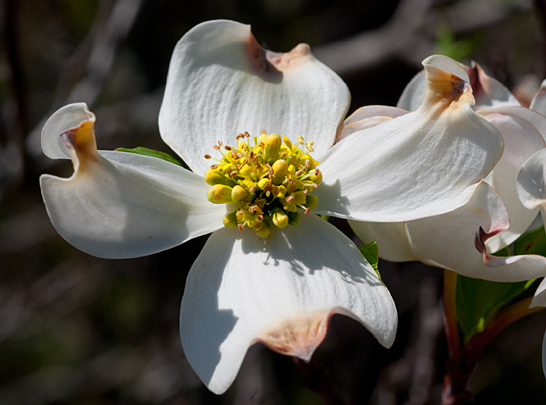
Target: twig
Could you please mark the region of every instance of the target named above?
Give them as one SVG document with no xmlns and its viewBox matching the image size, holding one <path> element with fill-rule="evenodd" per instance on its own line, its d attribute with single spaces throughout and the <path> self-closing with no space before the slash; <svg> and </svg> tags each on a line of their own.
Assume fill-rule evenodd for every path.
<svg viewBox="0 0 546 405">
<path fill-rule="evenodd" d="M 26 163 L 26 156 L 24 148 L 24 140 L 28 131 L 27 118 L 27 103 L 25 79 L 19 54 L 19 45 L 17 32 L 18 10 L 19 3 L 15 0 L 4 0 L 2 3 L 3 21 L 1 21 L 2 31 L 10 72 L 9 83 L 13 99 L 14 121 L 7 123 L 10 127 L 3 138 L 0 130 L 0 200 L 2 199 L 5 189 L 14 183 L 24 178 Z M 8 155 L 7 158 L 1 155 Z"/>
<path fill-rule="evenodd" d="M 529 11 L 531 7 L 530 1 L 524 1 L 513 4 L 506 4 L 491 0 L 476 0 L 469 2 L 456 2 L 443 10 L 438 10 L 437 4 L 431 0 L 402 0 L 391 19 L 383 26 L 375 30 L 359 34 L 351 38 L 314 48 L 313 52 L 316 57 L 342 76 L 353 73 L 376 69 L 395 58 L 417 67 L 423 59 L 434 52 L 436 31 L 436 22 L 440 14 L 446 16 L 455 35 L 485 27 L 502 21 L 516 12 Z"/>
<path fill-rule="evenodd" d="M 99 20 L 91 30 L 93 38 L 85 75 L 68 93 L 66 88 L 68 81 L 61 81 L 56 100 L 57 105 L 53 106 L 52 111 L 64 104 L 75 102 L 86 102 L 90 107 L 95 103 L 102 90 L 113 65 L 118 47 L 124 41 L 133 25 L 144 0 L 117 0 L 105 24 Z M 40 139 L 41 128 L 50 114 L 51 109 L 32 131 L 26 145 L 30 155 L 34 157 L 41 156 Z M 82 46 L 86 46 L 87 38 Z M 76 51 L 79 55 L 81 50 Z"/>
</svg>

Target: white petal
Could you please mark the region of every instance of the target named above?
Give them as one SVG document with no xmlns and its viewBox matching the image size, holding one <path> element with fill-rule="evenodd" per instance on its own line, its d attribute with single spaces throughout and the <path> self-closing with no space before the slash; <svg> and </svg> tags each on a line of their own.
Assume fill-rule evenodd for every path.
<svg viewBox="0 0 546 405">
<path fill-rule="evenodd" d="M 462 80 L 467 83 L 471 82 L 470 81 L 468 74 L 466 70 L 466 66 L 444 55 L 431 55 L 422 62 L 426 72 L 427 72 L 429 68 L 436 69 L 449 73 Z M 435 78 L 428 75 L 426 78 L 428 82 L 431 78 L 433 79 Z"/>
<path fill-rule="evenodd" d="M 317 211 L 324 214 L 371 222 L 400 222 L 445 213 L 457 208 L 466 203 L 478 183 L 488 174 L 502 154 L 502 137 L 492 125 L 471 110 L 473 99 L 470 88 L 462 79 L 429 63 L 435 61 L 426 59 L 425 64 L 429 86 L 425 100 L 417 111 L 392 119 L 372 128 L 355 133 L 334 146 L 323 158 L 320 168 L 323 173 L 323 182 L 316 191 L 319 201 Z M 453 71 L 463 69 L 454 62 Z M 441 59 L 441 66 L 445 66 L 445 60 Z"/>
<path fill-rule="evenodd" d="M 486 180 L 500 195 L 508 211 L 510 222 L 510 228 L 490 238 L 486 244 L 491 252 L 496 252 L 516 240 L 520 235 L 524 233 L 537 215 L 538 210 L 529 210 L 523 206 L 517 195 L 516 184 L 519 171 L 524 162 L 535 152 L 546 147 L 543 137 L 536 127 L 542 127 L 546 136 L 546 117 L 523 107 L 500 107 L 487 110 L 482 110 L 478 112 L 496 127 L 502 135 L 505 147 L 501 158 Z M 533 122 L 526 121 L 526 117 Z"/>
<path fill-rule="evenodd" d="M 532 279 L 546 275 L 546 257 L 534 255 L 499 257 L 490 256 L 485 250 L 484 243 L 487 238 L 508 228 L 509 224 L 507 213 L 499 196 L 487 183 L 481 183 L 476 190 L 468 204 L 456 210 L 446 214 L 406 223 L 407 232 L 413 253 L 420 260 L 427 264 L 455 271 L 466 276 L 494 281 L 520 281 Z"/>
<path fill-rule="evenodd" d="M 540 89 L 539 90 L 536 94 L 531 102 L 530 107 L 530 109 L 534 110 L 544 115 L 546 115 L 546 80 L 544 80 L 541 85 Z"/>
<path fill-rule="evenodd" d="M 383 106 L 366 106 L 358 109 L 345 120 L 342 132 L 338 136 L 336 142 L 338 142 L 353 133 L 365 129 L 370 128 L 393 118 L 407 114 L 407 111 L 395 107 Z"/>
<path fill-rule="evenodd" d="M 70 243 L 82 251 L 99 257 L 114 258 L 123 258 L 143 256 L 175 246 L 191 238 L 205 234 L 222 227 L 222 219 L 226 208 L 209 203 L 205 194 L 209 187 L 201 177 L 169 162 L 146 156 L 121 152 L 97 152 L 92 125 L 93 121 L 84 121 L 79 127 L 66 131 L 62 136 L 72 157 L 75 170 L 74 175 L 67 179 L 44 174 L 40 179 L 43 198 L 52 223 L 58 232 Z"/>
<path fill-rule="evenodd" d="M 527 208 L 531 210 L 537 207 L 544 207 L 546 203 L 546 149 L 542 149 L 533 154 L 523 165 L 517 177 L 517 189 L 518 195 L 523 205 Z"/>
<path fill-rule="evenodd" d="M 376 105 L 371 106 L 365 106 L 358 109 L 348 117 L 345 119 L 344 124 L 345 126 L 356 122 L 366 118 L 376 117 L 381 116 L 394 118 L 403 115 L 407 114 L 408 111 L 396 107 Z"/>
<path fill-rule="evenodd" d="M 333 143 L 349 104 L 350 95 L 346 85 L 336 74 L 312 56 L 308 45 L 300 44 L 287 54 L 275 53 L 261 48 L 252 34 L 249 26 L 230 21 L 211 21 L 199 25 L 191 30 L 179 41 L 172 56 L 163 103 L 160 111 L 159 124 L 162 137 L 188 164 L 197 173 L 204 173 L 210 163 L 201 158 L 204 154 L 212 152 L 212 147 L 218 140 L 228 145 L 234 145 L 236 134 L 247 131 L 253 136 L 258 136 L 261 130 L 287 136 L 294 141 L 300 134 L 308 141 L 313 141 L 317 155 L 328 149 Z"/>
<path fill-rule="evenodd" d="M 530 306 L 528 307 L 532 308 L 540 306 L 542 307 L 546 307 L 546 278 L 544 279 L 543 279 L 535 292 L 535 293 Z"/>
<path fill-rule="evenodd" d="M 378 246 L 379 257 L 385 260 L 396 262 L 413 261 L 418 260 L 413 254 L 411 250 L 409 241 L 406 232 L 405 223 L 401 222 L 385 223 L 381 223 L 354 221 L 348 220 L 349 224 L 357 236 L 366 244 L 376 241 Z"/>
<path fill-rule="evenodd" d="M 65 106 L 56 111 L 45 123 L 41 135 L 41 145 L 43 153 L 51 159 L 69 159 L 71 154 L 59 135 L 70 129 L 78 127 L 83 121 L 95 121 L 94 114 L 90 112 L 85 103 L 74 103 Z"/>
<path fill-rule="evenodd" d="M 329 317 L 334 313 L 341 313 L 360 321 L 386 347 L 393 343 L 397 321 L 396 309 L 388 291 L 352 242 L 333 226 L 316 216 L 308 214 L 297 227 L 288 226 L 282 230 L 275 229 L 267 239 L 259 239 L 253 231 L 247 229 L 242 233 L 232 229 L 222 229 L 213 233 L 192 268 L 188 277 L 181 308 L 181 338 L 187 359 L 205 384 L 216 394 L 223 393 L 235 378 L 248 347 L 259 341 L 280 352 L 308 360 L 325 335 Z"/>
<path fill-rule="evenodd" d="M 419 107 L 423 101 L 426 91 L 426 76 L 424 70 L 416 74 L 412 79 L 406 86 L 403 91 L 397 103 L 397 107 L 409 111 L 416 111 Z"/>
<path fill-rule="evenodd" d="M 338 136 L 336 142 L 340 141 L 352 134 L 366 129 L 374 127 L 380 124 L 392 119 L 391 117 L 381 116 L 374 116 L 376 117 L 371 117 L 363 119 L 359 121 L 354 122 L 344 126 L 342 131 Z"/>
<path fill-rule="evenodd" d="M 501 83 L 492 77 L 488 76 L 478 64 L 472 61 L 472 66 L 467 68 L 471 84 L 476 100 L 475 110 L 505 106 L 520 106 L 520 104 L 516 97 Z"/>
</svg>

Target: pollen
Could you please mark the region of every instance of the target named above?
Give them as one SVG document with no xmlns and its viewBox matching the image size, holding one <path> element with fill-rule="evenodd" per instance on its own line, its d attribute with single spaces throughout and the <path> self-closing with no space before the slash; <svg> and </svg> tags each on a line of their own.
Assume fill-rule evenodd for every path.
<svg viewBox="0 0 546 405">
<path fill-rule="evenodd" d="M 225 216 L 223 222 L 226 227 L 237 228 L 242 231 L 247 227 L 252 228 L 259 237 L 265 238 L 276 228 L 283 228 L 288 225 L 295 226 L 301 221 L 301 214 L 307 214 L 318 205 L 318 197 L 310 194 L 322 182 L 322 172 L 316 167 L 320 164 L 309 155 L 313 150 L 313 142 L 305 142 L 302 136 L 298 136 L 297 142 L 292 143 L 288 137 L 268 133 L 262 129 L 258 135 L 253 137 L 246 131 L 235 136 L 236 145 L 225 145 L 220 141 L 212 147 L 222 155 L 218 160 L 205 154 L 205 158 L 217 161 L 205 172 L 205 181 L 213 187 L 207 193 L 208 200 L 215 204 L 229 204 L 230 213 Z"/>
</svg>

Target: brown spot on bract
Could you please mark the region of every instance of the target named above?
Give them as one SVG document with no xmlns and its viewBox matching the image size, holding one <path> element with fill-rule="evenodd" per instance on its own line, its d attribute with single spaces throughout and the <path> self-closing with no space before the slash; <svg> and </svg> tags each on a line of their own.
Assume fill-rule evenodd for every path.
<svg viewBox="0 0 546 405">
<path fill-rule="evenodd" d="M 447 109 L 456 110 L 462 105 L 469 103 L 474 105 L 474 98 L 472 89 L 466 81 L 451 73 L 429 65 L 426 69 L 427 91 L 423 103 L 429 111 L 434 111 L 435 114 L 441 113 Z"/>
<path fill-rule="evenodd" d="M 272 52 L 261 47 L 252 33 L 251 32 L 249 38 L 246 44 L 246 48 L 250 63 L 252 66 L 260 71 L 268 73 L 276 73 L 284 71 L 294 67 L 298 65 L 309 57 L 311 53 L 309 45 L 305 44 L 299 44 L 289 52 L 283 53 Z"/>
<path fill-rule="evenodd" d="M 328 325 L 329 315 L 328 311 L 324 310 L 301 314 L 275 323 L 271 326 L 263 331 L 257 336 L 257 340 L 261 342 L 276 352 L 286 355 L 297 357 L 305 361 L 309 361 L 313 353 L 318 346 L 324 339 L 326 335 Z"/>
<path fill-rule="evenodd" d="M 247 53 L 249 57 L 249 60 L 252 66 L 262 71 L 267 72 L 267 60 L 265 56 L 265 51 L 258 43 L 256 39 L 251 32 L 246 45 Z"/>
<path fill-rule="evenodd" d="M 79 125 L 64 132 L 60 136 L 63 141 L 70 151 L 74 166 L 78 174 L 82 174 L 91 163 L 94 164 L 100 161 L 100 157 L 98 153 L 95 137 L 94 126 L 95 118 L 93 114 L 89 112 L 90 118 L 84 121 Z"/>
<path fill-rule="evenodd" d="M 276 69 L 280 71 L 284 71 L 294 67 L 298 65 L 308 57 L 311 55 L 310 47 L 306 44 L 299 44 L 289 52 L 285 53 L 279 53 L 267 52 L 267 58 Z"/>
</svg>

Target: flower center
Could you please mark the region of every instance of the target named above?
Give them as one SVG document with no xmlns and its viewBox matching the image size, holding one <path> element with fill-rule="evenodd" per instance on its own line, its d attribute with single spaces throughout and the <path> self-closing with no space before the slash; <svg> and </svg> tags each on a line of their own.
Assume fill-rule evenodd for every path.
<svg viewBox="0 0 546 405">
<path fill-rule="evenodd" d="M 300 207 L 306 214 L 318 205 L 318 198 L 310 194 L 322 180 L 322 175 L 317 167 L 319 163 L 308 154 L 313 151 L 313 142 L 305 143 L 302 136 L 298 137 L 297 143 L 293 144 L 285 135 L 283 139 L 277 134 L 269 134 L 261 130 L 261 136 L 253 138 L 253 147 L 248 132 L 237 135 L 237 146 L 233 147 L 219 143 L 213 147 L 224 156 L 205 173 L 205 181 L 213 187 L 207 192 L 208 201 L 217 204 L 233 204 L 233 210 L 222 219 L 226 227 L 238 227 L 241 232 L 245 226 L 253 228 L 259 237 L 267 237 L 271 232 L 273 225 L 279 228 L 289 225 L 296 226 L 302 218 L 297 211 Z M 305 150 L 300 149 L 299 145 L 305 145 Z M 206 159 L 211 159 L 211 155 L 205 155 Z"/>
</svg>

